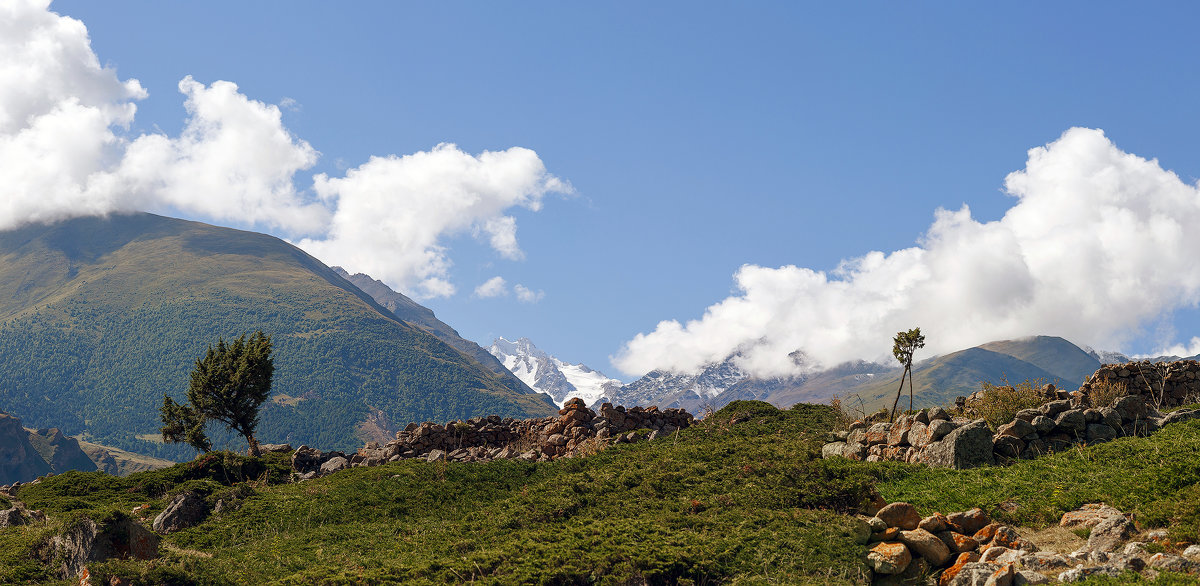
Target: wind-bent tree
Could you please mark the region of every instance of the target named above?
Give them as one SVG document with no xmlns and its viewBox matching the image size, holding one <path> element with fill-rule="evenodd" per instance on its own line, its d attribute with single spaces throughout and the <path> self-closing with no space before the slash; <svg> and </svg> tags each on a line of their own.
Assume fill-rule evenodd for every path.
<svg viewBox="0 0 1200 586">
<path fill-rule="evenodd" d="M 924 347 L 925 338 L 920 332 L 920 327 L 903 332 L 898 332 L 894 339 L 893 356 L 903 365 L 904 369 L 889 420 L 894 421 L 896 412 L 906 376 L 909 382 L 910 394 L 910 412 L 913 408 L 913 388 L 911 367 L 915 350 Z"/>
<path fill-rule="evenodd" d="M 161 430 L 164 442 L 186 442 L 202 452 L 211 451 L 211 443 L 203 430 L 209 419 L 219 421 L 246 438 L 253 456 L 260 456 L 259 444 L 254 437 L 260 407 L 270 395 L 273 368 L 271 338 L 258 330 L 247 340 L 244 334 L 228 345 L 221 338 L 215 348 L 210 346 L 202 359 L 198 359 L 190 376 L 187 405 L 180 405 L 165 394 L 161 415 L 164 426 Z"/>
</svg>

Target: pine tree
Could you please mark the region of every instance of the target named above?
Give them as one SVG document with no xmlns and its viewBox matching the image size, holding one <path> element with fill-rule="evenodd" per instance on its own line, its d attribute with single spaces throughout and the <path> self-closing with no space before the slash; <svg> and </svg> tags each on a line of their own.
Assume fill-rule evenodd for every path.
<svg viewBox="0 0 1200 586">
<path fill-rule="evenodd" d="M 215 348 L 210 346 L 202 359 L 198 359 L 190 377 L 188 392 L 188 405 L 179 405 L 165 394 L 161 414 L 164 425 L 162 429 L 163 440 L 167 442 L 185 442 L 204 452 L 211 450 L 211 443 L 203 430 L 208 420 L 218 420 L 247 439 L 252 456 L 260 456 L 260 448 L 254 434 L 258 421 L 259 408 L 269 398 L 273 371 L 273 362 L 271 356 L 271 338 L 258 330 L 247 340 L 244 334 L 228 345 L 221 338 Z"/>
</svg>

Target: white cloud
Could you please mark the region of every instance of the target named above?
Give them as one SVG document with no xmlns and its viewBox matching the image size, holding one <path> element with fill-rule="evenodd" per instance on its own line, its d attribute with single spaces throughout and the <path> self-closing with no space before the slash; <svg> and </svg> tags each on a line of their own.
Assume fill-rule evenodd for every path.
<svg viewBox="0 0 1200 586">
<path fill-rule="evenodd" d="M 297 189 L 297 174 L 315 165 L 320 153 L 284 127 L 280 107 L 248 98 L 230 81 L 203 84 L 188 76 L 179 82 L 188 120 L 177 138 L 158 133 L 125 136 L 136 112 L 135 102 L 148 96 L 137 80 L 121 81 L 113 69 L 100 66 L 82 22 L 50 12 L 46 0 L 11 0 L 0 4 L 0 229 L 79 216 L 141 210 L 175 213 L 248 227 L 261 226 L 282 230 L 323 261 L 369 274 L 418 297 L 445 297 L 455 292 L 450 276 L 451 260 L 443 239 L 461 233 L 473 233 L 506 259 L 522 259 L 512 208 L 540 209 L 546 193 L 571 193 L 570 185 L 548 173 L 536 152 L 518 147 L 472 156 L 447 143 L 412 155 L 375 157 L 340 177 L 314 176 L 311 190 Z M 283 98 L 282 108 L 297 110 L 295 99 Z"/>
<path fill-rule="evenodd" d="M 516 284 L 514 287 L 514 291 L 518 300 L 525 303 L 536 303 L 544 298 L 545 294 L 543 290 L 534 291 L 520 284 Z"/>
<path fill-rule="evenodd" d="M 1048 146 L 1031 149 L 1026 168 L 1008 175 L 1005 188 L 1018 201 L 1000 220 L 980 223 L 964 205 L 959 211 L 936 210 L 934 221 L 918 246 L 890 253 L 874 252 L 846 261 L 831 274 L 793 266 L 774 268 L 745 265 L 734 276 L 740 293 L 709 307 L 701 318 L 686 322 L 666 321 L 627 342 L 613 361 L 625 372 L 636 375 L 658 367 L 686 372 L 741 351 L 743 366 L 763 377 L 794 372 L 797 368 L 787 354 L 799 349 L 815 362 L 827 366 L 854 359 L 889 360 L 892 335 L 918 325 L 927 336 L 926 356 L 996 340 L 1034 334 L 1058 335 L 1097 347 L 1117 348 L 1157 317 L 1178 308 L 1195 306 L 1200 299 L 1200 229 L 1200 190 L 1151 161 L 1119 150 L 1099 130 L 1072 128 Z"/>
<path fill-rule="evenodd" d="M 499 276 L 494 276 L 475 288 L 474 293 L 476 297 L 483 298 L 491 298 L 508 295 L 508 290 L 505 279 Z"/>
<path fill-rule="evenodd" d="M 283 127 L 280 109 L 276 106 L 248 99 L 232 82 L 218 81 L 207 87 L 187 76 L 179 84 L 179 90 L 187 97 L 185 104 L 189 117 L 181 136 L 173 139 L 161 134 L 143 135 L 130 144 L 120 165 L 112 175 L 115 186 L 137 198 L 130 202 L 138 208 L 172 208 L 215 220 L 271 226 L 293 233 L 314 233 L 322 230 L 329 221 L 329 211 L 317 202 L 304 202 L 292 181 L 296 173 L 315 164 L 318 154 L 308 143 L 293 136 Z"/>
<path fill-rule="evenodd" d="M 120 207 L 116 194 L 97 189 L 91 178 L 121 155 L 122 140 L 116 132 L 127 128 L 137 111 L 134 102 L 148 95 L 136 80 L 120 81 L 113 69 L 102 67 L 91 49 L 86 27 L 79 21 L 48 12 L 48 1 L 13 0 L 0 5 L 0 229 L 11 228 L 26 222 L 48 222 L 80 215 L 104 214 Z"/>
<path fill-rule="evenodd" d="M 329 232 L 323 237 L 302 240 L 299 245 L 327 263 L 353 267 L 420 297 L 446 296 L 451 261 L 442 241 L 445 236 L 468 232 L 489 234 L 491 246 L 505 258 L 520 258 L 521 252 L 517 245 L 515 220 L 503 212 L 515 206 L 538 211 L 546 194 L 571 192 L 570 185 L 548 173 L 535 151 L 518 147 L 473 156 L 450 144 L 441 144 L 430 151 L 401 156 L 373 157 L 365 164 L 349 170 L 342 178 L 332 178 L 322 174 L 314 178 L 314 189 L 325 203 L 335 208 Z"/>
</svg>

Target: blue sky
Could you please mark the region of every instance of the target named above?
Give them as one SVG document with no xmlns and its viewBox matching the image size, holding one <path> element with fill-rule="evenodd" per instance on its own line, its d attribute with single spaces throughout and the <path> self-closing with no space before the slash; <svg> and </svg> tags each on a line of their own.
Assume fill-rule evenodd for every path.
<svg viewBox="0 0 1200 586">
<path fill-rule="evenodd" d="M 422 300 L 465 336 L 485 343 L 495 336 L 528 337 L 551 354 L 629 379 L 645 368 L 685 364 L 729 350 L 729 344 L 706 345 L 705 335 L 755 340 L 754 332 L 727 333 L 745 320 L 729 316 L 678 335 L 651 336 L 624 351 L 623 374 L 608 361 L 638 334 L 654 332 L 661 320 L 698 320 L 711 305 L 742 295 L 732 276 L 744 265 L 834 271 L 843 260 L 915 247 L 932 227 L 937 209 L 958 210 L 966 203 L 977 222 L 998 221 L 1018 200 L 1005 192 L 1005 176 L 1026 167 L 1029 149 L 1054 143 L 1071 127 L 1099 128 L 1118 150 L 1153 160 L 1191 187 L 1200 175 L 1195 24 L 1198 10 L 1190 3 L 1123 4 L 1102 2 L 1016 3 L 1006 5 L 668 2 L 656 3 L 287 3 L 177 3 L 55 1 L 49 9 L 85 23 L 95 55 L 122 80 L 137 79 L 146 91 L 128 133 L 180 134 L 187 116 L 177 85 L 187 76 L 204 85 L 227 79 L 248 99 L 281 106 L 283 127 L 321 153 L 315 163 L 294 175 L 299 198 L 313 200 L 312 174 L 342 175 L 375 156 L 406 155 L 451 142 L 470 155 L 519 147 L 533 150 L 549 173 L 571 184 L 573 194 L 545 193 L 538 210 L 511 206 L 520 254 L 502 254 L 473 230 L 448 231 L 437 239 L 451 265 L 444 274 L 456 293 Z M 1120 302 L 1040 330 L 1037 312 L 1000 327 L 980 322 L 970 336 L 941 335 L 948 345 L 991 335 L 1060 333 L 1075 341 L 1147 353 L 1199 335 L 1191 281 L 1148 312 L 1122 323 L 1124 335 L 1078 321 L 1129 309 Z M 471 291 L 496 275 L 506 280 L 508 295 L 481 299 Z M 511 290 L 516 283 L 543 295 L 534 303 L 520 302 Z M 803 312 L 805 297 L 758 306 L 760 314 L 783 305 Z M 705 347 L 676 362 L 671 347 Z M 780 333 L 772 352 L 797 341 Z M 294 240 L 305 235 L 257 226 Z"/>
</svg>

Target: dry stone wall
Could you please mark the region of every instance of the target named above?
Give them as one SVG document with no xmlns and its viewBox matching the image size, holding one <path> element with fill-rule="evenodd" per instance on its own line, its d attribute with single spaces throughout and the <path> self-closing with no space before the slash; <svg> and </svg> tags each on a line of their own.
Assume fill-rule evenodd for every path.
<svg viewBox="0 0 1200 586">
<path fill-rule="evenodd" d="M 1042 391 L 1046 401 L 1039 408 L 1017 411 L 1015 419 L 992 431 L 984 420 L 953 417 L 945 409 L 935 408 L 900 417 L 893 423 L 854 422 L 847 431 L 837 432 L 822 451 L 823 458 L 842 457 L 858 460 L 919 462 L 938 467 L 961 468 L 1009 463 L 1017 459 L 1032 459 L 1048 453 L 1062 451 L 1075 445 L 1105 442 L 1119 437 L 1147 435 L 1170 423 L 1200 417 L 1200 410 L 1179 410 L 1164 416 L 1155 406 L 1175 406 L 1200 396 L 1200 364 L 1195 361 L 1179 361 L 1173 363 L 1106 365 L 1090 377 L 1083 387 L 1070 393 L 1048 384 Z M 1091 407 L 1091 395 L 1099 392 L 1105 381 L 1125 383 L 1130 393 L 1102 408 Z M 1142 393 L 1131 381 L 1144 378 L 1149 382 L 1144 384 Z M 975 400 L 974 396 L 959 403 L 967 407 Z"/>
<path fill-rule="evenodd" d="M 1193 360 L 1154 363 L 1146 361 L 1104 365 L 1088 378 L 1080 388 L 1080 392 L 1087 393 L 1104 384 L 1118 384 L 1124 386 L 1128 393 L 1145 397 L 1149 403 L 1160 408 L 1174 407 L 1179 405 L 1200 402 L 1200 362 Z"/>
<path fill-rule="evenodd" d="M 691 425 L 695 418 L 685 410 L 614 406 L 604 402 L 598 412 L 588 408 L 581 399 L 572 399 L 553 417 L 519 420 L 494 416 L 438 424 L 431 422 L 411 424 L 397 434 L 396 439 L 382 445 L 372 442 L 350 455 L 340 452 L 323 452 L 303 445 L 292 456 L 293 471 L 303 480 L 355 466 L 374 466 L 405 459 L 421 458 L 432 461 L 484 461 L 494 459 L 550 460 L 570 456 L 605 445 L 655 439 Z"/>
</svg>

